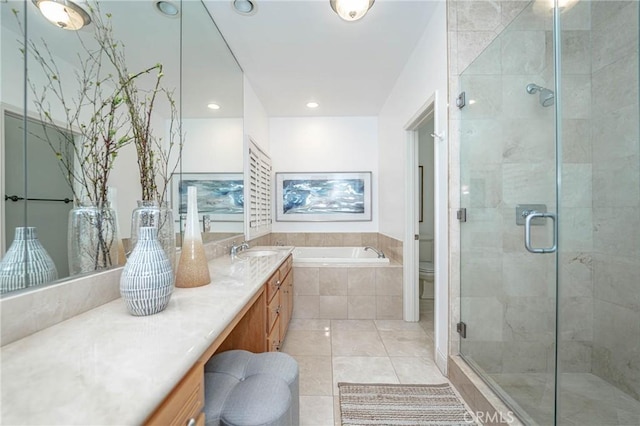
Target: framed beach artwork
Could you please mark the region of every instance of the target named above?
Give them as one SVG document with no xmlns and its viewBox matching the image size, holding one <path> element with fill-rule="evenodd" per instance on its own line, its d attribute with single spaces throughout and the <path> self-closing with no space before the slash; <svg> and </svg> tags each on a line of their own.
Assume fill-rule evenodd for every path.
<svg viewBox="0 0 640 426">
<path fill-rule="evenodd" d="M 371 172 L 321 172 L 317 173 L 276 173 L 276 221 L 368 221 L 372 220 L 371 208 L 372 176 Z"/>
<path fill-rule="evenodd" d="M 202 216 L 209 215 L 209 220 L 218 222 L 227 221 L 232 222 L 243 221 L 244 201 L 244 182 L 242 173 L 181 173 L 177 173 L 172 176 L 172 207 L 176 218 L 186 214 L 187 198 L 187 187 L 194 185 L 197 189 L 197 197 L 198 213 L 202 221 Z"/>
</svg>

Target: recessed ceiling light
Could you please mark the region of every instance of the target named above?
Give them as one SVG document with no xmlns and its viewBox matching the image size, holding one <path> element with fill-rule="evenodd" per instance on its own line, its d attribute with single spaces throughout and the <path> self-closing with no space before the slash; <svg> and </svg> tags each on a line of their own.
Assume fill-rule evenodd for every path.
<svg viewBox="0 0 640 426">
<path fill-rule="evenodd" d="M 219 110 L 221 106 L 215 103 L 210 103 L 206 106 L 210 109 L 215 110 Z"/>
<path fill-rule="evenodd" d="M 76 4 L 69 0 L 31 0 L 47 20 L 60 28 L 68 30 L 79 30 L 91 22 L 90 17 L 86 11 Z"/>
<path fill-rule="evenodd" d="M 346 21 L 356 21 L 365 16 L 365 15 L 373 5 L 375 0 L 330 0 L 331 7 L 340 17 L 342 19 Z"/>
<path fill-rule="evenodd" d="M 313 109 L 318 107 L 320 105 L 316 102 L 308 102 L 306 105 L 308 108 Z"/>
<path fill-rule="evenodd" d="M 155 2 L 155 8 L 161 13 L 166 16 L 170 17 L 174 17 L 178 16 L 179 12 L 179 8 L 171 1 L 162 0 Z"/>
<path fill-rule="evenodd" d="M 254 2 L 250 0 L 233 0 L 232 5 L 233 9 L 238 13 L 244 15 L 251 15 L 255 14 L 256 10 L 256 6 Z"/>
</svg>

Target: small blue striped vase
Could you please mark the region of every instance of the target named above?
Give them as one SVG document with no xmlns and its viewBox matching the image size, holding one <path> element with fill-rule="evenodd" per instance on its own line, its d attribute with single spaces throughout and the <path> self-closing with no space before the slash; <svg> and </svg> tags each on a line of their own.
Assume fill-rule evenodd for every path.
<svg viewBox="0 0 640 426">
<path fill-rule="evenodd" d="M 138 241 L 134 249 L 129 256 L 120 280 L 120 292 L 128 310 L 133 316 L 143 316 L 152 315 L 162 311 L 167 307 L 174 288 L 175 279 L 170 262 L 157 237 L 157 229 L 153 227 L 139 227 Z"/>
<path fill-rule="evenodd" d="M 17 227 L 15 230 L 15 238 L 4 257 L 0 262 L 0 293 L 4 293 L 30 287 L 36 286 L 53 281 L 58 280 L 57 271 L 54 262 L 38 239 L 37 232 L 35 227 Z"/>
</svg>

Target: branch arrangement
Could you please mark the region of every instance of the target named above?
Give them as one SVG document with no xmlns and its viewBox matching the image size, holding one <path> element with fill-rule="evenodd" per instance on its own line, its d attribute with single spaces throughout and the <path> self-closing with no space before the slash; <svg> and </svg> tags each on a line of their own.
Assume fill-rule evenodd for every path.
<svg viewBox="0 0 640 426">
<path fill-rule="evenodd" d="M 104 205 L 107 201 L 107 186 L 110 174 L 120 150 L 129 143 L 135 143 L 143 200 L 165 201 L 168 183 L 177 166 L 183 144 L 176 105 L 172 92 L 162 87 L 163 69 L 162 64 L 156 64 L 136 73 L 129 73 L 124 51 L 124 44 L 114 37 L 110 14 L 101 15 L 97 4 L 89 7 L 97 47 L 92 48 L 78 35 L 82 50 L 76 54 L 80 65 L 73 71 L 78 89 L 71 96 L 63 83 L 63 77 L 49 46 L 44 38 L 40 40 L 41 46 L 29 38 L 21 53 L 34 58 L 43 71 L 44 83 L 38 85 L 29 78 L 29 87 L 34 96 L 34 104 L 44 125 L 45 139 L 54 152 L 64 175 L 76 200 L 87 200 L 98 205 Z M 168 102 L 170 114 L 167 143 L 153 133 L 152 122 L 153 110 L 162 97 Z M 151 89 L 143 90 L 139 83 L 142 76 L 151 76 L 155 79 Z M 179 152 L 173 165 L 171 151 L 177 147 Z M 18 11 L 12 10 L 17 18 Z"/>
</svg>

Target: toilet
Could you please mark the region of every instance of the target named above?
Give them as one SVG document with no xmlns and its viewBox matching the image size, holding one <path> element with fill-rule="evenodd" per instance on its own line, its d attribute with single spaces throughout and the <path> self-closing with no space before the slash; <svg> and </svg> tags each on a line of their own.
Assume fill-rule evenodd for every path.
<svg viewBox="0 0 640 426">
<path fill-rule="evenodd" d="M 432 261 L 419 261 L 419 271 L 420 293 L 420 299 L 434 299 L 434 265 Z"/>
<path fill-rule="evenodd" d="M 421 239 L 419 243 L 419 275 L 420 299 L 434 299 L 434 278 L 435 272 L 433 260 L 433 239 Z"/>
</svg>

